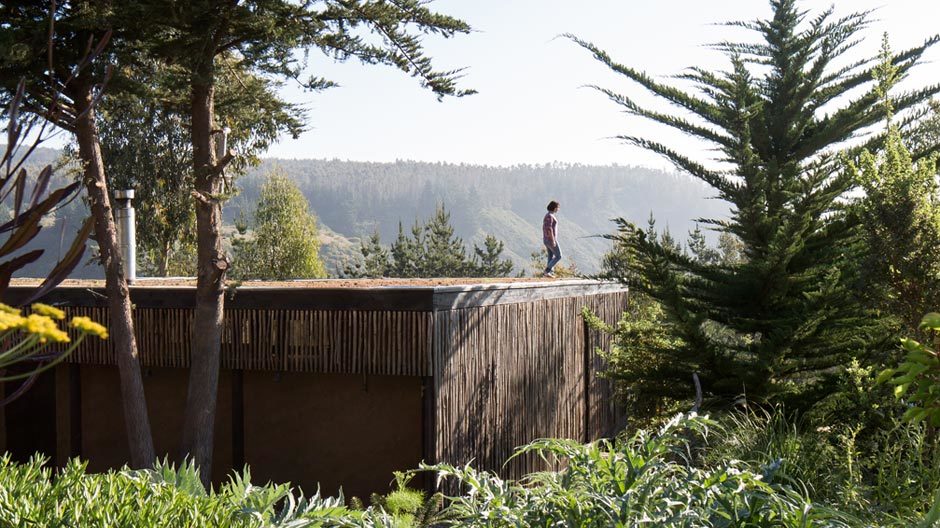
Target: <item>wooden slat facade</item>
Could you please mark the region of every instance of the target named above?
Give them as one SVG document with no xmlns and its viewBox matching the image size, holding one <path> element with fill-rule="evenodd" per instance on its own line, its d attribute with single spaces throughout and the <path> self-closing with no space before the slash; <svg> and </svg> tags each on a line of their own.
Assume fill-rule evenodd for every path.
<svg viewBox="0 0 940 528">
<path fill-rule="evenodd" d="M 610 324 L 617 321 L 626 304 L 626 292 L 442 311 L 435 312 L 432 354 L 436 423 L 431 453 L 433 459 L 462 464 L 473 460 L 476 467 L 499 470 L 508 477 L 516 477 L 545 467 L 535 456 L 518 457 L 503 466 L 516 448 L 538 438 L 555 437 L 587 441 L 611 434 L 620 417 L 612 407 L 608 382 L 598 375 L 603 363 L 594 352 L 595 347 L 607 347 L 607 336 L 586 327 L 579 314 L 586 306 Z"/>
<path fill-rule="evenodd" d="M 231 369 L 339 374 L 359 374 L 429 376 L 429 342 L 431 315 L 426 312 L 370 311 L 229 309 L 225 311 L 221 356 L 222 368 Z M 194 310 L 178 308 L 138 308 L 134 310 L 137 343 L 142 366 L 189 368 Z M 112 342 L 88 338 L 75 352 L 70 361 L 84 364 L 115 365 Z M 64 307 L 69 316 L 85 315 L 97 321 L 108 321 L 108 309 L 101 307 Z"/>
<path fill-rule="evenodd" d="M 545 467 L 534 457 L 517 457 L 503 467 L 515 448 L 538 438 L 561 437 L 587 441 L 612 434 L 622 418 L 611 404 L 609 383 L 599 375 L 604 363 L 595 353 L 596 347 L 607 348 L 608 335 L 588 329 L 580 314 L 585 306 L 613 325 L 626 308 L 627 291 L 619 285 L 585 280 L 535 285 L 493 285 L 462 287 L 380 288 L 365 290 L 307 289 L 246 289 L 227 301 L 221 354 L 222 368 L 237 371 L 259 371 L 406 376 L 423 378 L 423 459 L 460 464 L 473 460 L 476 467 L 497 470 L 509 478 Z M 192 289 L 131 288 L 140 359 L 143 366 L 188 368 L 194 313 Z M 70 316 L 83 315 L 104 323 L 109 318 L 101 292 L 60 288 L 44 301 L 63 307 Z M 75 364 L 114 365 L 111 342 L 88 338 L 69 360 Z"/>
</svg>

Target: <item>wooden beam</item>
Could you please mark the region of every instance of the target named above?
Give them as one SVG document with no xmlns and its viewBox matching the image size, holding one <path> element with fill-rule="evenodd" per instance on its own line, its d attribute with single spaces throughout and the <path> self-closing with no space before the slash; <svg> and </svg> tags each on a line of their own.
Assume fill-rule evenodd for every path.
<svg viewBox="0 0 940 528">
<path fill-rule="evenodd" d="M 282 287 L 240 287 L 227 292 L 226 309 L 266 310 L 271 308 L 289 310 L 372 311 L 422 311 L 445 310 L 604 294 L 625 291 L 626 287 L 615 282 L 588 280 L 567 280 L 565 281 L 471 284 L 464 286 L 415 286 L 360 288 L 286 286 Z M 188 309 L 195 308 L 195 287 L 141 287 L 131 286 L 131 300 L 137 308 Z M 44 297 L 43 302 L 59 306 L 82 307 L 106 307 L 107 299 L 103 288 L 64 287 L 60 286 Z M 12 286 L 4 293 L 3 302 L 14 305 L 32 293 L 34 287 Z"/>
<path fill-rule="evenodd" d="M 81 456 L 81 403 L 80 366 L 76 364 L 63 363 L 55 367 L 55 417 L 56 445 L 55 462 L 57 467 L 64 467 L 70 458 Z"/>
<path fill-rule="evenodd" d="M 235 471 L 241 471 L 245 465 L 245 436 L 244 413 L 244 374 L 242 369 L 234 369 L 232 373 L 231 387 L 232 391 L 232 466 Z"/>
</svg>

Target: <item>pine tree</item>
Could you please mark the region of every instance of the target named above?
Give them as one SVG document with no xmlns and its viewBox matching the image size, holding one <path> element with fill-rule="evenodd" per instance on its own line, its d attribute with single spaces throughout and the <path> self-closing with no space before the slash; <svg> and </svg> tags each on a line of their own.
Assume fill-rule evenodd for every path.
<svg viewBox="0 0 940 528">
<path fill-rule="evenodd" d="M 705 235 L 697 223 L 695 229 L 689 233 L 688 246 L 689 253 L 699 262 L 706 264 L 714 264 L 720 261 L 721 256 L 718 250 L 708 246 Z"/>
<path fill-rule="evenodd" d="M 597 88 L 627 111 L 712 144 L 720 154 L 720 168 L 712 168 L 657 141 L 626 135 L 623 140 L 661 155 L 711 187 L 733 206 L 730 219 L 701 221 L 742 241 L 744 260 L 734 265 L 702 263 L 656 241 L 627 221 L 619 220 L 619 239 L 637 255 L 638 273 L 644 277 L 636 285 L 662 305 L 683 345 L 654 351 L 672 359 L 675 380 L 689 384 L 693 372 L 698 372 L 706 391 L 726 398 L 745 392 L 748 396 L 769 397 L 790 392 L 811 401 L 813 389 L 821 387 L 825 374 L 865 349 L 881 328 L 858 298 L 864 293 L 854 290 L 862 250 L 857 230 L 841 213 L 838 201 L 853 186 L 852 177 L 841 170 L 835 151 L 882 119 L 871 60 L 842 65 L 840 59 L 853 47 L 866 23 L 865 12 L 834 19 L 831 8 L 812 19 L 796 8 L 796 0 L 772 0 L 773 18 L 732 24 L 754 31 L 762 40 L 758 43 L 721 42 L 714 47 L 727 53 L 731 69 L 715 72 L 694 66 L 679 77 L 697 86 L 697 93 L 654 80 L 649 75 L 613 61 L 606 53 L 586 41 L 571 37 L 604 64 L 661 99 L 683 108 L 691 118 L 647 108 L 612 90 Z M 925 50 L 938 41 L 937 37 L 890 58 L 902 75 L 918 64 Z M 900 112 L 922 102 L 940 90 L 933 86 L 894 97 L 895 108 Z"/>
<path fill-rule="evenodd" d="M 361 250 L 364 260 L 364 273 L 366 277 L 371 277 L 376 278 L 388 275 L 389 267 L 389 252 L 381 244 L 380 235 L 377 229 L 370 237 L 368 243 L 362 245 Z"/>
<path fill-rule="evenodd" d="M 918 331 L 922 315 L 940 306 L 940 218 L 940 188 L 936 179 L 937 165 L 935 154 L 915 163 L 894 119 L 894 109 L 890 94 L 899 79 L 897 68 L 890 61 L 891 52 L 886 34 L 882 43 L 881 62 L 876 70 L 876 79 L 886 120 L 887 139 L 883 151 L 879 154 L 863 151 L 857 163 L 848 162 L 847 170 L 865 192 L 864 197 L 855 201 L 852 210 L 862 227 L 868 250 L 865 267 L 866 283 L 875 307 L 899 318 L 903 326 L 903 334 L 912 335 Z M 936 117 L 932 116 L 916 128 L 909 141 L 926 153 L 936 149 L 937 145 L 931 143 L 928 132 Z"/>
<path fill-rule="evenodd" d="M 501 258 L 504 247 L 504 243 L 491 235 L 487 235 L 484 240 L 483 247 L 475 245 L 474 250 L 475 257 L 470 266 L 473 270 L 472 275 L 478 277 L 506 277 L 512 272 L 513 264 L 511 260 Z"/>
<path fill-rule="evenodd" d="M 876 155 L 866 152 L 861 157 L 858 165 L 850 164 L 850 172 L 855 174 L 866 195 L 855 204 L 868 249 L 865 270 L 873 299 L 879 299 L 875 306 L 901 318 L 907 336 L 916 332 L 923 314 L 940 307 L 940 200 L 940 190 L 936 181 L 937 167 L 935 159 L 929 158 L 915 164 L 896 129 L 891 131 L 883 153 Z"/>
<path fill-rule="evenodd" d="M 458 277 L 467 276 L 470 270 L 465 247 L 462 239 L 454 235 L 454 229 L 450 222 L 450 214 L 443 205 L 439 205 L 434 215 L 424 227 L 424 248 L 419 267 L 422 277 Z"/>
<path fill-rule="evenodd" d="M 402 223 L 399 221 L 398 235 L 390 250 L 391 261 L 390 270 L 390 276 L 401 278 L 412 278 L 421 276 L 421 271 L 419 267 L 422 258 L 423 248 L 423 228 L 416 219 L 411 231 L 411 237 L 405 234 Z"/>
<path fill-rule="evenodd" d="M 485 239 L 483 248 L 474 245 L 474 255 L 470 257 L 461 238 L 456 236 L 450 221 L 450 214 L 442 204 L 437 207 L 435 215 L 423 224 L 416 219 L 411 229 L 410 234 L 406 234 L 400 221 L 398 235 L 384 258 L 387 259 L 386 276 L 405 278 L 474 277 L 496 277 L 507 276 L 512 270 L 512 260 L 500 258 L 505 244 L 489 234 Z M 364 246 L 363 255 L 367 261 L 365 268 L 369 267 L 366 247 L 380 249 L 368 249 L 370 255 L 382 250 L 376 233 L 368 246 Z M 379 262 L 384 257 L 378 257 Z"/>
</svg>

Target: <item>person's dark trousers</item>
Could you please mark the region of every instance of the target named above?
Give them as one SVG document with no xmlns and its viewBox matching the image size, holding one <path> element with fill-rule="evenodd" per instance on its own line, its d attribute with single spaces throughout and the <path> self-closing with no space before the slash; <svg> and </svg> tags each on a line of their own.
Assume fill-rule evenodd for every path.
<svg viewBox="0 0 940 528">
<path fill-rule="evenodd" d="M 557 243 L 557 241 L 553 247 L 549 242 L 546 241 L 545 244 L 548 254 L 548 258 L 547 265 L 545 269 L 545 273 L 552 273 L 553 269 L 562 259 L 562 255 L 560 247 Z"/>
</svg>

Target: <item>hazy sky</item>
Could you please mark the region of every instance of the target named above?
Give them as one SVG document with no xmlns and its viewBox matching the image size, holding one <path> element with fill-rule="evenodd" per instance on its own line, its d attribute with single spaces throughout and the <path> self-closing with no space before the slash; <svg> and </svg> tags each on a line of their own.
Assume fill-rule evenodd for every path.
<svg viewBox="0 0 940 528">
<path fill-rule="evenodd" d="M 683 146 L 684 140 L 636 118 L 625 116 L 600 93 L 580 86 L 600 83 L 647 102 L 641 89 L 612 73 L 572 42 L 555 36 L 570 32 L 607 50 L 617 60 L 663 78 L 693 64 L 719 68 L 726 64 L 724 57 L 702 45 L 724 39 L 747 37 L 747 31 L 718 26 L 714 22 L 762 17 L 770 14 L 769 3 L 763 0 L 580 0 L 439 0 L 431 4 L 436 10 L 465 19 L 476 32 L 448 40 L 428 36 L 425 42 L 439 69 L 467 67 L 462 86 L 479 90 L 477 95 L 440 102 L 411 78 L 392 68 L 317 61 L 318 72 L 340 83 L 340 87 L 314 94 L 287 87 L 283 95 L 304 104 L 309 112 L 309 130 L 298 139 L 284 138 L 268 152 L 269 156 L 300 158 L 335 158 L 368 161 L 406 159 L 503 165 L 557 161 L 596 164 L 634 164 L 665 166 L 659 158 L 606 138 L 623 133 L 649 135 Z M 894 49 L 915 45 L 940 29 L 940 0 L 835 0 L 836 15 L 864 9 L 876 9 L 864 42 L 851 53 L 876 53 L 882 33 L 888 31 Z M 910 84 L 940 83 L 940 49 L 934 49 Z M 816 12 L 833 4 L 828 1 L 803 1 L 802 6 Z"/>
</svg>

